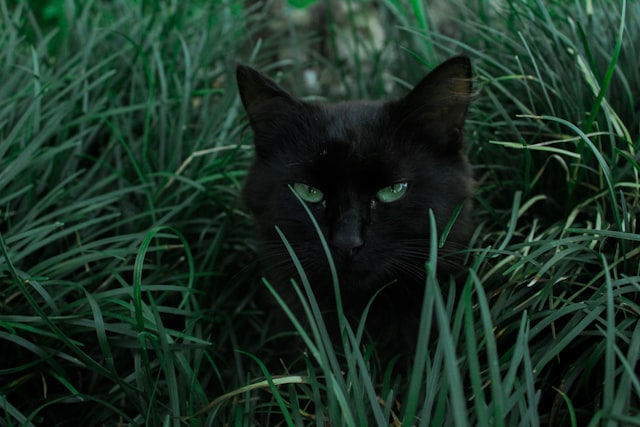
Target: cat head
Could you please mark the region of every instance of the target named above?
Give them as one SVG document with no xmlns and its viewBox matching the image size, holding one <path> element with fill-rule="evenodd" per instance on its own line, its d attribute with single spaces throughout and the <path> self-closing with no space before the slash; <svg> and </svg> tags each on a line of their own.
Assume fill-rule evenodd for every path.
<svg viewBox="0 0 640 427">
<path fill-rule="evenodd" d="M 301 201 L 309 208 L 328 245 L 337 270 L 342 289 L 349 291 L 376 290 L 392 281 L 424 284 L 425 263 L 429 255 L 429 209 L 434 212 L 439 235 L 444 231 L 456 211 L 461 210 L 439 254 L 439 273 L 445 273 L 459 266 L 459 259 L 447 255 L 463 249 L 469 239 L 468 201 L 473 185 L 471 169 L 463 150 L 462 130 L 472 90 L 471 67 L 468 58 L 456 57 L 435 68 L 403 98 L 389 102 L 356 101 L 333 103 L 310 103 L 294 97 L 268 77 L 247 66 L 237 66 L 237 78 L 241 99 L 254 133 L 255 157 L 243 190 L 244 201 L 256 220 L 262 245 L 262 260 L 269 276 L 284 280 L 297 275 L 276 228 L 280 229 L 293 248 L 314 287 L 331 286 L 327 259 L 315 228 Z"/>
</svg>

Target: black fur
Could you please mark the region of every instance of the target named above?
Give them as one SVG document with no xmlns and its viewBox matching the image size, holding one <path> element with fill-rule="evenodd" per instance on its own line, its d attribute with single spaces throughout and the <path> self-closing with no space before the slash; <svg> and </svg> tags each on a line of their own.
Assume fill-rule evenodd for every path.
<svg viewBox="0 0 640 427">
<path fill-rule="evenodd" d="M 322 309 L 330 312 L 336 307 L 328 261 L 312 222 L 290 187 L 295 183 L 303 183 L 322 190 L 325 197 L 321 203 L 307 203 L 324 235 L 337 269 L 344 308 L 348 316 L 356 320 L 376 291 L 391 283 L 378 297 L 369 315 L 367 332 L 387 354 L 412 350 L 426 278 L 425 263 L 429 256 L 429 209 L 433 210 L 440 235 L 457 207 L 463 207 L 439 254 L 438 275 L 443 279 L 461 267 L 462 262 L 458 252 L 466 247 L 470 233 L 468 200 L 473 188 L 472 170 L 463 151 L 462 130 L 471 94 L 471 66 L 467 58 L 456 57 L 440 65 L 402 99 L 388 102 L 357 101 L 325 104 L 304 102 L 289 94 L 272 80 L 247 66 L 237 66 L 237 77 L 240 95 L 254 133 L 256 156 L 244 186 L 243 197 L 258 226 L 263 273 L 295 308 L 295 295 L 291 289 L 290 278 L 299 278 L 276 228 L 281 229 L 300 260 Z M 383 203 L 375 198 L 380 189 L 399 182 L 408 183 L 405 196 L 394 203 Z"/>
</svg>

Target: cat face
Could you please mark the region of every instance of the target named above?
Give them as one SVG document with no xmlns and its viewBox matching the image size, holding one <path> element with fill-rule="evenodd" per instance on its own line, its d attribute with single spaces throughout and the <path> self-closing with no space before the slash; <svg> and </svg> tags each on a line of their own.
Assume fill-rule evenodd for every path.
<svg viewBox="0 0 640 427">
<path fill-rule="evenodd" d="M 261 257 L 267 276 L 282 280 L 298 276 L 276 228 L 280 229 L 293 248 L 313 286 L 331 288 L 329 264 L 316 229 L 303 204 L 309 209 L 328 245 L 342 289 L 346 292 L 374 291 L 393 281 L 424 284 L 425 262 L 429 256 L 429 209 L 433 210 L 439 234 L 443 231 L 457 208 L 462 209 L 439 255 L 440 274 L 458 265 L 459 260 L 445 255 L 464 248 L 468 239 L 467 202 L 473 183 L 469 164 L 462 150 L 461 132 L 471 92 L 470 62 L 464 58 L 455 58 L 440 66 L 426 77 L 403 99 L 387 102 L 367 102 L 361 101 L 326 104 L 304 102 L 290 95 L 269 78 L 246 66 L 238 66 L 237 77 L 241 98 L 253 129 L 256 157 L 247 178 L 243 192 L 244 201 L 256 220 L 262 245 Z"/>
</svg>

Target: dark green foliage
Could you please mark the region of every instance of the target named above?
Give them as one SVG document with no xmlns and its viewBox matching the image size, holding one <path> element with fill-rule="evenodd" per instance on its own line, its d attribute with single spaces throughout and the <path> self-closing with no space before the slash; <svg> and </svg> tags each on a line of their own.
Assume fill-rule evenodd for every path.
<svg viewBox="0 0 640 427">
<path fill-rule="evenodd" d="M 352 45 L 352 59 L 325 58 L 313 52 L 314 38 L 283 15 L 270 21 L 259 4 L 235 2 L 52 2 L 54 21 L 34 2 L 0 2 L 0 407 L 0 426 L 45 425 L 274 425 L 279 422 L 300 425 L 638 425 L 640 388 L 637 359 L 640 354 L 640 205 L 640 65 L 635 45 L 640 36 L 640 5 L 634 1 L 534 1 L 456 2 L 456 20 L 438 20 L 418 2 L 382 2 L 377 9 L 386 38 L 379 50 L 361 41 Z M 250 137 L 232 78 L 236 61 L 253 63 L 278 79 L 290 79 L 297 94 L 305 94 L 301 70 L 316 62 L 332 79 L 320 80 L 324 92 L 342 96 L 399 94 L 439 61 L 453 54 L 468 54 L 474 63 L 477 90 L 466 132 L 478 182 L 475 217 L 477 224 L 459 303 L 435 286 L 435 274 L 429 274 L 418 363 L 408 371 L 377 365 L 375 351 L 357 348 L 362 329 L 344 324 L 344 342 L 331 344 L 303 278 L 295 283 L 308 306 L 313 329 L 300 332 L 309 349 L 295 371 L 285 372 L 270 355 L 267 344 L 279 335 L 255 299 L 264 288 L 255 269 L 251 221 L 237 201 L 250 156 Z M 360 37 L 356 29 L 338 37 Z M 427 265 L 436 266 L 436 250 Z M 325 35 L 337 43 L 335 30 Z"/>
</svg>

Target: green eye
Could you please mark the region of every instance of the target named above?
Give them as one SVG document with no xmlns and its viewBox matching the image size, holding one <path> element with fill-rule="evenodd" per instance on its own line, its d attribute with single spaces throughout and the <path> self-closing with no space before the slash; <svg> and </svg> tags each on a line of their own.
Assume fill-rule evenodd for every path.
<svg viewBox="0 0 640 427">
<path fill-rule="evenodd" d="M 293 183 L 293 188 L 296 193 L 303 201 L 311 203 L 317 203 L 321 202 L 324 198 L 324 194 L 318 189 L 309 185 L 301 183 Z"/>
<path fill-rule="evenodd" d="M 403 182 L 397 183 L 379 190 L 376 194 L 378 200 L 384 203 L 392 203 L 401 199 L 405 194 L 408 186 L 408 182 Z"/>
</svg>

